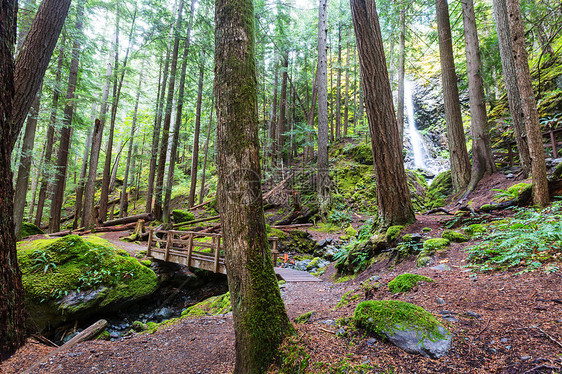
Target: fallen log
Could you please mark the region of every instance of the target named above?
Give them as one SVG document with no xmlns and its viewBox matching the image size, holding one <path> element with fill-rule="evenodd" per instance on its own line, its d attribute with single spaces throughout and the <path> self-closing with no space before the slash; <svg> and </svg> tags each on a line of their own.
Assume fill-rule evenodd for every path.
<svg viewBox="0 0 562 374">
<path fill-rule="evenodd" d="M 209 200 L 207 201 L 202 203 L 194 206 L 189 209 L 190 210 L 194 210 L 200 208 L 209 204 L 213 202 L 215 200 Z"/>
<path fill-rule="evenodd" d="M 98 321 L 81 332 L 66 343 L 53 351 L 47 355 L 35 362 L 31 367 L 26 370 L 23 374 L 28 374 L 32 372 L 36 369 L 43 363 L 53 357 L 60 352 L 70 348 L 77 344 L 90 339 L 96 336 L 100 332 L 107 326 L 107 321 L 102 319 Z"/>
<path fill-rule="evenodd" d="M 143 214 L 135 215 L 107 221 L 102 223 L 101 226 L 105 227 L 110 226 L 114 226 L 122 224 L 135 223 L 139 220 L 141 219 L 145 221 L 146 222 L 155 220 L 154 219 L 154 215 L 151 213 L 145 213 Z"/>
<path fill-rule="evenodd" d="M 183 226 L 195 224 L 210 221 L 215 220 L 220 218 L 220 216 L 212 216 L 214 217 L 210 217 L 196 220 L 186 222 L 182 222 L 175 224 L 173 224 L 174 229 L 175 228 Z"/>
<path fill-rule="evenodd" d="M 311 223 L 306 223 L 302 224 L 298 224 L 284 225 L 279 225 L 271 226 L 271 228 L 283 230 L 289 230 L 306 227 L 311 227 L 314 225 Z"/>
<path fill-rule="evenodd" d="M 292 172 L 287 178 L 280 182 L 280 183 L 265 194 L 262 199 L 265 200 L 284 186 L 284 184 L 293 178 L 294 174 Z"/>
</svg>

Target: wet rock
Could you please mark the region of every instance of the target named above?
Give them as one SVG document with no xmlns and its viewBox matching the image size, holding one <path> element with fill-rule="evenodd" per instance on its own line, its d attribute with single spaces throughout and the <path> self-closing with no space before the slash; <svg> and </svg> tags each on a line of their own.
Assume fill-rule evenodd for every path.
<svg viewBox="0 0 562 374">
<path fill-rule="evenodd" d="M 336 322 L 334 320 L 328 319 L 326 320 L 318 321 L 318 324 L 322 324 L 328 326 L 336 326 Z"/>
<path fill-rule="evenodd" d="M 445 304 L 445 300 L 442 298 L 438 298 L 437 297 L 436 302 L 439 305 L 443 305 Z"/>
<path fill-rule="evenodd" d="M 431 267 L 430 268 L 430 269 L 438 271 L 447 271 L 451 270 L 451 268 L 445 264 L 438 264 L 438 265 Z"/>
<path fill-rule="evenodd" d="M 371 347 L 375 345 L 376 343 L 377 345 L 377 340 L 375 338 L 371 338 L 366 341 L 367 345 Z"/>
<path fill-rule="evenodd" d="M 158 312 L 157 316 L 164 320 L 172 317 L 174 313 L 172 309 L 166 307 L 162 307 Z"/>
<path fill-rule="evenodd" d="M 444 336 L 444 338 L 432 340 L 430 339 L 419 338 L 420 331 L 416 329 L 397 330 L 391 335 L 387 336 L 392 343 L 409 353 L 417 353 L 430 358 L 438 358 L 446 354 L 449 350 L 451 348 L 452 338 L 448 331 L 443 326 L 438 326 L 437 329 L 440 334 Z"/>
</svg>

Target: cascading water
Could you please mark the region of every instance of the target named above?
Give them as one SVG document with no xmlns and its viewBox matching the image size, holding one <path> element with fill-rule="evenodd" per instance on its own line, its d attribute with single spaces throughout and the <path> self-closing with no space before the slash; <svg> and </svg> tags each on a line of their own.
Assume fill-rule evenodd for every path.
<svg viewBox="0 0 562 374">
<path fill-rule="evenodd" d="M 412 81 L 404 81 L 404 100 L 405 110 L 407 115 L 408 131 L 409 138 L 412 146 L 414 165 L 416 168 L 423 169 L 429 168 L 426 162 L 429 153 L 425 142 L 416 127 L 414 114 L 414 110 L 412 93 L 414 85 Z"/>
<path fill-rule="evenodd" d="M 411 152 L 411 159 L 406 166 L 410 168 L 420 169 L 431 175 L 435 175 L 447 169 L 447 162 L 440 157 L 433 155 L 430 151 L 429 147 L 421 133 L 417 130 L 414 113 L 413 91 L 415 87 L 415 83 L 407 80 L 404 81 L 404 102 L 407 125 L 405 128 L 405 137 L 408 141 Z"/>
</svg>

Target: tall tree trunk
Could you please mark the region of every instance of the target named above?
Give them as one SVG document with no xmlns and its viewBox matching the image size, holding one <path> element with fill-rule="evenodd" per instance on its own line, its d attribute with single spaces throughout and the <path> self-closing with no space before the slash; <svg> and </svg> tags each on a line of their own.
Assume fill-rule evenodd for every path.
<svg viewBox="0 0 562 374">
<path fill-rule="evenodd" d="M 149 172 L 147 186 L 146 203 L 145 212 L 152 212 L 152 208 L 155 177 L 157 164 L 159 144 L 160 142 L 160 134 L 162 119 L 162 113 L 166 88 L 168 71 L 170 59 L 169 60 L 170 55 L 171 43 L 172 38 L 170 37 L 166 54 L 164 70 L 162 73 L 162 65 L 163 61 L 161 59 L 160 68 L 160 73 L 157 97 L 156 110 L 153 129 L 153 133 L 151 151 L 151 155 L 149 167 Z"/>
<path fill-rule="evenodd" d="M 165 223 L 169 223 L 170 216 L 171 194 L 172 190 L 175 166 L 178 152 L 179 133 L 182 117 L 183 105 L 185 100 L 184 95 L 188 56 L 190 47 L 190 38 L 192 22 L 194 13 L 196 0 L 192 0 L 190 15 L 188 23 L 187 35 L 184 48 L 183 61 L 181 69 L 179 87 L 177 99 L 176 114 L 171 145 L 169 155 L 169 167 L 163 209 L 163 214 L 162 221 Z"/>
<path fill-rule="evenodd" d="M 202 94 L 203 89 L 204 71 L 204 59 L 202 59 L 200 69 L 197 99 L 195 125 L 193 139 L 193 149 L 192 153 L 191 174 L 191 178 L 189 198 L 189 207 L 194 206 L 197 180 L 198 169 L 199 151 L 199 138 L 201 118 Z"/>
<path fill-rule="evenodd" d="M 68 11 L 70 0 L 46 0 L 42 2 L 30 31 L 27 36 L 16 64 L 13 59 L 16 30 L 17 1 L 13 0 L 5 0 L 0 3 L 0 88 L 0 163 L 0 201 L 5 202 L 0 205 L 0 362 L 6 359 L 25 342 L 25 318 L 23 289 L 21 279 L 21 273 L 17 262 L 16 241 L 13 218 L 13 203 L 14 194 L 12 182 L 11 159 L 13 149 L 26 116 L 38 90 Z"/>
<path fill-rule="evenodd" d="M 34 169 L 34 173 L 31 185 L 31 200 L 29 208 L 28 217 L 28 222 L 33 221 L 35 210 L 35 206 L 39 184 L 41 173 L 43 169 L 44 151 L 44 147 L 46 142 L 44 142 L 42 147 L 43 151 L 41 154 L 39 163 Z"/>
<path fill-rule="evenodd" d="M 21 232 L 22 228 L 28 188 L 30 172 L 31 167 L 37 122 L 41 98 L 40 88 L 30 110 L 23 139 L 19 169 L 15 187 L 14 206 L 14 215 L 15 233 L 17 238 L 21 238 Z"/>
<path fill-rule="evenodd" d="M 269 145 L 269 157 L 272 162 L 277 158 L 277 124 L 278 86 L 278 64 L 276 50 L 274 56 L 274 66 L 275 64 L 274 72 L 273 95 L 273 100 L 271 106 L 271 117 L 269 123 L 268 133 Z"/>
<path fill-rule="evenodd" d="M 492 174 L 496 169 L 491 149 L 491 145 L 489 134 L 483 83 L 481 71 L 482 69 L 474 8 L 473 0 L 461 0 L 465 40 L 465 47 L 467 63 L 471 120 L 471 127 L 473 139 L 472 148 L 472 164 L 471 179 L 467 189 L 467 193 L 473 191 L 476 186 L 485 174 Z"/>
<path fill-rule="evenodd" d="M 318 70 L 317 74 L 318 84 L 318 148 L 317 171 L 317 195 L 319 206 L 323 214 L 326 214 L 331 204 L 330 182 L 328 164 L 328 134 L 329 130 L 328 125 L 328 96 L 327 87 L 328 83 L 327 78 L 327 0 L 319 0 L 318 42 Z"/>
<path fill-rule="evenodd" d="M 64 59 L 64 55 L 65 35 L 63 34 L 61 39 L 57 61 L 57 65 L 55 73 L 55 87 L 53 91 L 52 105 L 49 122 L 49 126 L 47 130 L 44 156 L 43 157 L 43 164 L 45 169 L 42 172 L 42 180 L 40 186 L 35 221 L 35 225 L 39 227 L 41 226 L 43 212 L 45 201 L 47 197 L 47 190 L 50 183 L 51 174 L 50 170 L 51 164 L 52 150 L 54 142 L 54 137 L 57 115 L 58 103 L 60 96 L 60 91 L 62 70 Z"/>
<path fill-rule="evenodd" d="M 406 27 L 405 23 L 406 13 L 406 6 L 404 2 L 400 2 L 399 29 L 399 36 L 398 59 L 398 81 L 397 104 L 397 119 L 401 148 L 403 144 L 404 130 L 404 98 L 405 76 L 405 59 L 406 55 L 405 44 L 405 37 Z"/>
<path fill-rule="evenodd" d="M 59 151 L 57 157 L 57 164 L 56 177 L 54 185 L 54 193 L 51 202 L 49 225 L 49 232 L 56 232 L 60 231 L 61 212 L 64 199 L 64 194 L 68 162 L 68 156 L 70 145 L 72 130 L 72 120 L 74 112 L 74 99 L 78 76 L 78 72 L 81 47 L 81 39 L 78 37 L 74 39 L 72 50 L 72 56 L 70 64 L 69 76 L 64 113 L 64 121 L 60 136 Z M 80 0 L 77 5 L 77 13 L 75 27 L 78 35 L 82 34 L 84 6 L 85 0 Z"/>
<path fill-rule="evenodd" d="M 116 182 L 118 169 L 122 152 L 127 143 L 127 141 L 120 141 L 118 147 L 118 151 L 115 157 L 111 170 L 109 186 L 109 193 L 111 193 L 115 190 L 115 186 Z M 130 139 L 131 141 L 134 139 Z"/>
<path fill-rule="evenodd" d="M 347 37 L 346 60 L 345 83 L 344 115 L 343 134 L 344 137 L 347 137 L 348 133 L 349 119 L 349 113 L 350 95 L 349 91 L 350 79 L 350 50 L 351 40 L 350 42 L 351 35 L 351 31 L 349 27 L 347 29 Z"/>
<path fill-rule="evenodd" d="M 316 108 L 318 99 L 318 68 L 316 68 L 315 77 L 312 90 L 312 95 L 310 107 L 307 116 L 307 123 L 309 128 L 307 132 L 306 141 L 307 144 L 305 148 L 304 156 L 304 160 L 305 164 L 313 158 L 314 147 L 312 137 L 312 132 L 314 128 L 314 121 L 316 112 Z"/>
<path fill-rule="evenodd" d="M 88 174 L 89 157 L 90 155 L 94 128 L 89 129 L 83 155 L 81 168 L 79 180 L 76 190 L 75 209 L 74 213 L 74 217 L 72 226 L 75 230 L 78 226 L 78 222 L 82 215 L 84 195 L 84 189 L 85 191 L 87 172 Z M 95 114 L 97 110 L 97 105 L 94 103 L 91 110 L 92 110 L 90 119 L 90 123 L 95 122 Z"/>
<path fill-rule="evenodd" d="M 341 137 L 341 73 L 342 57 L 341 28 L 341 22 L 338 25 L 338 46 L 337 44 L 338 52 L 337 68 L 336 77 L 336 106 L 335 113 L 336 119 L 335 134 L 335 138 L 338 139 Z"/>
<path fill-rule="evenodd" d="M 521 106 L 521 99 L 515 71 L 515 64 L 512 52 L 509 21 L 507 15 L 507 8 L 505 0 L 493 0 L 497 34 L 499 43 L 499 48 L 509 106 L 512 118 L 514 134 L 523 171 L 524 177 L 527 177 L 531 171 L 531 157 L 529 151 L 529 147 L 523 117 L 523 110 Z"/>
<path fill-rule="evenodd" d="M 100 199 L 99 220 L 104 223 L 107 218 L 107 214 L 109 194 L 112 191 L 111 182 L 115 178 L 112 178 L 111 167 L 114 131 L 117 113 L 123 81 L 125 77 L 129 54 L 134 38 L 135 23 L 137 11 L 135 8 L 128 39 L 129 41 L 122 66 L 121 74 L 118 80 L 118 70 L 119 62 L 118 58 L 119 38 L 119 12 L 116 19 L 115 47 L 114 78 L 113 97 L 113 101 L 111 113 L 109 135 L 106 150 L 106 155 L 103 173 Z"/>
<path fill-rule="evenodd" d="M 256 76 L 254 54 L 254 13 L 252 0 L 215 0 L 216 39 L 215 50 L 215 89 L 217 108 L 217 138 L 218 200 L 220 208 L 224 242 L 225 258 L 234 321 L 236 360 L 234 374 L 257 374 L 266 372 L 285 335 L 291 328 L 279 290 L 274 272 L 266 234 L 262 202 L 258 130 Z"/>
<path fill-rule="evenodd" d="M 351 12 L 355 31 L 368 118 L 375 169 L 378 214 L 380 228 L 409 223 L 416 221 L 407 185 L 397 123 L 394 111 L 392 93 L 390 86 L 381 33 L 374 0 L 351 0 Z"/>
<path fill-rule="evenodd" d="M 471 168 L 467 150 L 461 112 L 453 54 L 451 32 L 447 0 L 436 0 L 436 16 L 438 28 L 438 33 L 442 78 L 443 91 L 445 111 L 447 126 L 447 138 L 450 155 L 451 172 L 453 187 L 455 191 L 459 191 L 469 184 Z"/>
<path fill-rule="evenodd" d="M 281 90 L 280 94 L 279 113 L 279 119 L 277 129 L 277 164 L 282 165 L 284 160 L 286 159 L 284 150 L 285 142 L 285 136 L 287 120 L 287 95 L 288 65 L 288 51 L 284 51 L 282 57 Z"/>
<path fill-rule="evenodd" d="M 128 196 L 127 191 L 129 180 L 129 170 L 131 165 L 131 161 L 134 156 L 133 151 L 134 137 L 136 129 L 138 115 L 138 111 L 141 92 L 143 76 L 144 64 L 141 64 L 141 71 L 139 75 L 139 79 L 135 101 L 133 116 L 130 135 L 129 146 L 127 157 L 125 173 L 123 181 L 121 197 L 120 204 L 119 217 L 122 218 L 127 216 L 128 208 Z"/>
<path fill-rule="evenodd" d="M 515 63 L 515 71 L 520 94 L 526 132 L 528 137 L 529 148 L 531 159 L 531 170 L 533 182 L 533 203 L 542 207 L 546 206 L 550 203 L 544 150 L 542 139 L 537 108 L 533 90 L 528 62 L 528 57 L 525 45 L 525 34 L 521 14 L 520 4 L 518 0 L 507 0 L 507 8 L 511 34 L 512 49 Z"/>
<path fill-rule="evenodd" d="M 206 139 L 204 147 L 204 159 L 202 167 L 202 173 L 200 190 L 199 197 L 199 204 L 203 203 L 205 183 L 206 177 L 206 171 L 210 139 L 212 131 L 213 117 L 214 109 L 214 97 L 213 95 L 211 106 L 209 117 L 209 122 L 207 130 Z"/>
<path fill-rule="evenodd" d="M 169 133 L 171 121 L 173 100 L 175 85 L 180 38 L 180 33 L 184 0 L 180 0 L 175 28 L 174 29 L 174 43 L 170 71 L 170 77 L 168 91 L 165 108 L 161 140 L 159 150 L 158 166 L 156 175 L 155 188 L 154 214 L 157 220 L 163 220 L 163 209 L 162 202 L 163 196 L 164 178 L 167 155 L 169 138 Z"/>
<path fill-rule="evenodd" d="M 92 227 L 92 225 L 96 224 L 93 211 L 94 207 L 95 186 L 100 153 L 104 127 L 105 125 L 107 114 L 110 81 L 112 74 L 112 66 L 111 62 L 108 62 L 106 73 L 105 81 L 102 93 L 100 112 L 99 119 L 94 120 L 94 129 L 92 133 L 92 140 L 90 156 L 90 161 L 87 180 L 86 182 L 84 196 L 84 204 L 81 225 L 88 229 Z"/>
</svg>

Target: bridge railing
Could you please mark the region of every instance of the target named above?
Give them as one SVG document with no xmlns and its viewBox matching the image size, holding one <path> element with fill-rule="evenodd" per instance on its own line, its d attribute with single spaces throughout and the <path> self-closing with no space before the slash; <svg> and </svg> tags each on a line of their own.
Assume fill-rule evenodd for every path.
<svg viewBox="0 0 562 374">
<path fill-rule="evenodd" d="M 191 231 L 165 230 L 150 229 L 147 247 L 147 257 L 151 257 L 160 260 L 208 270 L 213 272 L 226 274 L 226 269 L 224 259 L 224 252 L 222 248 L 222 235 L 220 234 L 195 232 Z M 269 238 L 274 265 L 276 264 L 278 253 L 277 247 L 278 243 L 278 237 Z"/>
</svg>

